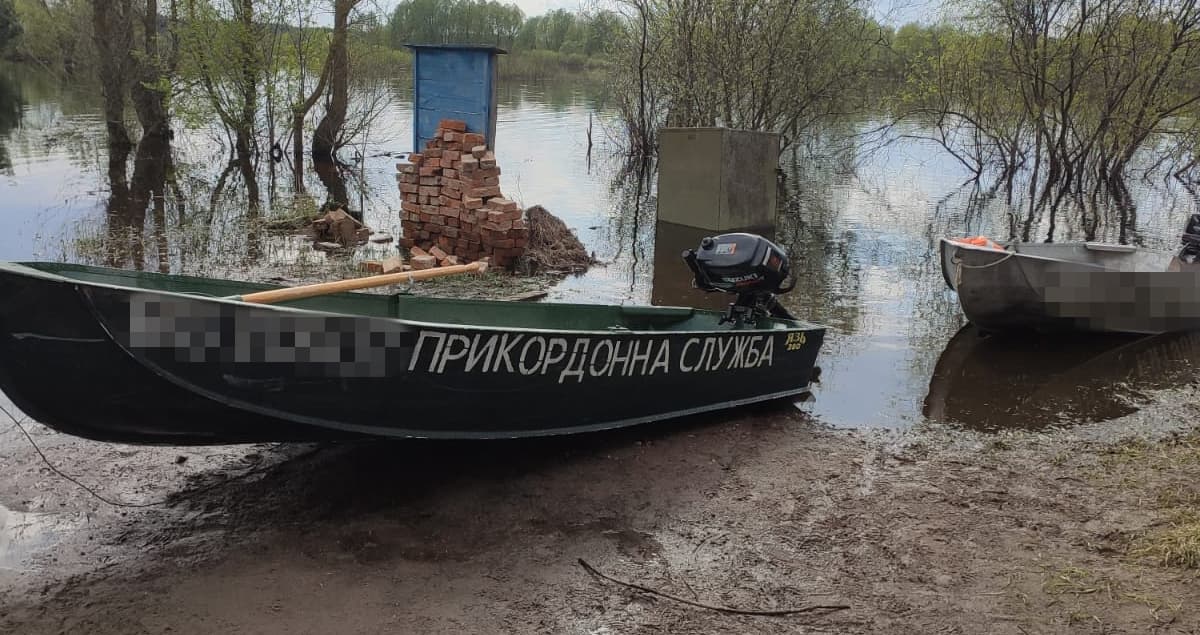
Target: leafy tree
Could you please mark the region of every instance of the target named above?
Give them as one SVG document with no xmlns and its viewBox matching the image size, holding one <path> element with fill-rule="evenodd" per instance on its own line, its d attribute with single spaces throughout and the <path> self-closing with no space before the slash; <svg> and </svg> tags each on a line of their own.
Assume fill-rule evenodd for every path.
<svg viewBox="0 0 1200 635">
<path fill-rule="evenodd" d="M 13 0 L 0 0 L 0 50 L 6 49 L 23 31 Z"/>
<path fill-rule="evenodd" d="M 516 39 L 524 21 L 524 15 L 516 5 L 484 0 L 404 0 L 397 5 L 391 16 L 389 27 L 393 47 L 399 48 L 406 44 L 455 43 L 468 43 L 489 44 L 511 47 Z"/>
<path fill-rule="evenodd" d="M 784 147 L 800 139 L 820 120 L 844 111 L 848 104 L 859 97 L 874 50 L 885 45 L 881 28 L 867 16 L 866 0 L 638 0 L 619 0 L 624 24 L 612 80 L 623 89 L 618 92 L 635 153 L 645 155 L 654 153 L 654 131 L 661 126 L 721 126 L 782 133 Z"/>
<path fill-rule="evenodd" d="M 540 20 L 541 40 L 543 47 L 555 51 L 560 51 L 567 42 L 576 24 L 577 19 L 575 14 L 563 9 L 558 9 L 547 14 Z"/>
<path fill-rule="evenodd" d="M 538 16 L 528 18 L 522 25 L 514 42 L 514 48 L 522 50 L 532 50 L 543 48 L 541 38 L 541 31 L 542 17 Z"/>
<path fill-rule="evenodd" d="M 349 107 L 349 77 L 350 63 L 348 37 L 350 14 L 361 0 L 334 0 L 334 28 L 329 50 L 328 74 L 330 79 L 326 111 L 313 134 L 312 143 L 312 156 L 314 161 L 332 161 L 338 148 L 339 136 L 345 125 Z"/>
<path fill-rule="evenodd" d="M 601 11 L 586 17 L 586 23 L 583 28 L 585 41 L 583 52 L 587 55 L 602 55 L 608 53 L 622 34 L 622 26 L 619 15 L 611 11 Z"/>
<path fill-rule="evenodd" d="M 8 4 L 14 8 L 20 31 L 9 43 L 8 56 L 21 61 L 30 60 L 39 62 L 44 68 L 69 74 L 77 73 L 85 75 L 94 71 L 97 57 L 92 38 L 92 8 L 90 0 L 61 0 L 49 3 L 38 0 L 0 0 L 0 7 Z"/>
</svg>

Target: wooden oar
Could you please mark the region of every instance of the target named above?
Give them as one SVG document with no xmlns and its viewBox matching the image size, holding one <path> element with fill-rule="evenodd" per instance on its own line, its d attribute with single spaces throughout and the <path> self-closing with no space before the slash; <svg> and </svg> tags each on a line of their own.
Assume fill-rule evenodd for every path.
<svg viewBox="0 0 1200 635">
<path fill-rule="evenodd" d="M 376 287 L 466 273 L 484 273 L 488 264 L 482 260 L 469 264 L 440 267 L 430 269 L 386 274 L 265 291 L 238 296 L 230 296 L 225 299 L 246 302 L 267 304 L 295 300 L 345 291 Z"/>
</svg>

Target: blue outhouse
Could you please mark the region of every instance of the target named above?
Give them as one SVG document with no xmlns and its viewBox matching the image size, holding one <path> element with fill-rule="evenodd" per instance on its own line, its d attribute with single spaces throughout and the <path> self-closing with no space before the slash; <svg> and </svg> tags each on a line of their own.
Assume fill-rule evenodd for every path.
<svg viewBox="0 0 1200 635">
<path fill-rule="evenodd" d="M 434 135 L 441 119 L 455 119 L 465 121 L 469 132 L 484 134 L 489 148 L 494 149 L 497 106 L 497 55 L 508 53 L 503 49 L 488 45 L 450 44 L 408 44 L 414 53 L 414 95 L 413 151 L 419 152 Z"/>
</svg>

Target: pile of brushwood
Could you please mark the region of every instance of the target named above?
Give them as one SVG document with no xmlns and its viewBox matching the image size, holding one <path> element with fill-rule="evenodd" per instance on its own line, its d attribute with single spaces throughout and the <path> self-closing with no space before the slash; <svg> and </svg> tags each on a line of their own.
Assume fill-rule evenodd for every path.
<svg viewBox="0 0 1200 635">
<path fill-rule="evenodd" d="M 598 263 L 593 254 L 589 254 L 579 239 L 567 226 L 564 222 L 539 205 L 535 205 L 526 210 L 526 220 L 529 231 L 528 243 L 524 255 L 525 262 L 535 271 L 566 271 L 577 273 L 585 271 L 592 265 Z"/>
</svg>

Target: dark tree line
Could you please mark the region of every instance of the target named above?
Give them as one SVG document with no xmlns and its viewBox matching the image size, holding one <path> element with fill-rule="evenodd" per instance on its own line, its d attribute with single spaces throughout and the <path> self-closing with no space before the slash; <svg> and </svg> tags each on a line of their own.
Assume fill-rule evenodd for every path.
<svg viewBox="0 0 1200 635">
<path fill-rule="evenodd" d="M 23 31 L 22 26 L 19 21 L 13 0 L 0 0 L 0 51 L 4 51 L 12 41 L 18 37 Z"/>
<path fill-rule="evenodd" d="M 601 11 L 587 15 L 559 9 L 542 16 L 526 17 L 516 5 L 489 0 L 403 0 L 392 12 L 387 26 L 393 48 L 400 48 L 406 44 L 453 43 L 490 44 L 513 50 L 543 50 L 571 54 L 596 55 L 605 53 L 617 37 L 620 27 L 619 15 L 609 11 Z"/>
</svg>

